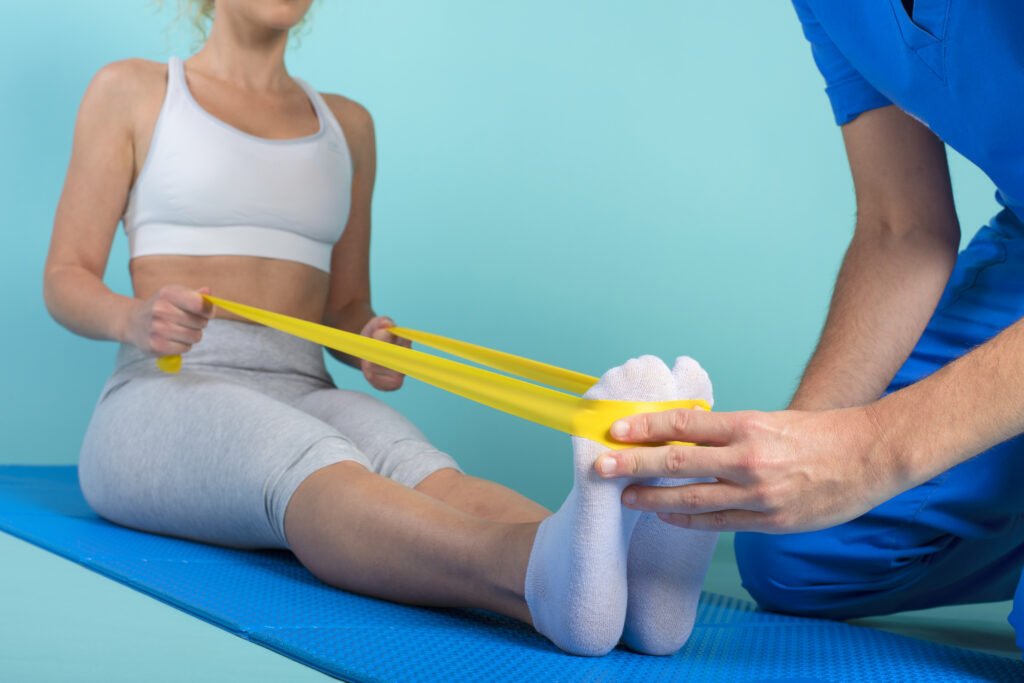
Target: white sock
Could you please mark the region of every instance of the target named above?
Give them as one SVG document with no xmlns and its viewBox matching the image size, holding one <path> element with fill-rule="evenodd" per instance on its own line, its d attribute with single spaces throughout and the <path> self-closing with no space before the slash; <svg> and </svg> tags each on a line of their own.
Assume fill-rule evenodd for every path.
<svg viewBox="0 0 1024 683">
<path fill-rule="evenodd" d="M 718 533 L 684 529 L 664 523 L 653 513 L 644 513 L 634 528 L 628 555 L 628 608 L 623 637 L 627 646 L 638 652 L 654 655 L 670 655 L 679 650 L 688 639 L 692 631 L 701 589 L 717 539 Z M 676 399 L 703 399 L 713 404 L 712 386 L 707 374 L 693 358 L 679 357 L 672 372 L 677 386 Z M 656 485 L 678 485 L 700 480 L 672 479 L 656 479 L 649 483 Z"/>
<path fill-rule="evenodd" d="M 633 528 L 639 514 L 621 506 L 621 493 L 630 480 L 602 480 L 593 469 L 594 460 L 607 448 L 594 442 L 577 437 L 572 439 L 574 455 L 574 487 L 559 510 L 541 523 L 531 553 L 526 576 L 525 595 L 535 628 L 566 652 L 579 655 L 600 656 L 614 648 L 621 637 L 627 609 L 627 553 Z M 672 400 L 678 392 L 671 372 L 661 360 L 652 356 L 645 356 L 608 371 L 585 397 L 599 399 L 642 400 Z"/>
</svg>

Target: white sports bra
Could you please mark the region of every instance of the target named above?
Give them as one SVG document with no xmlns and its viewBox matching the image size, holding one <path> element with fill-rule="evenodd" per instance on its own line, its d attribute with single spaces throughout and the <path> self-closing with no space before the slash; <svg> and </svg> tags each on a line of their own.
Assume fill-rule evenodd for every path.
<svg viewBox="0 0 1024 683">
<path fill-rule="evenodd" d="M 298 261 L 329 273 L 332 248 L 343 232 L 350 211 L 352 172 L 351 156 L 342 129 L 319 94 L 301 80 L 295 79 L 310 99 L 320 123 L 319 131 L 308 136 L 282 140 L 261 138 L 237 129 L 204 110 L 190 94 L 181 59 L 169 60 L 167 90 L 145 162 L 130 194 L 123 222 L 128 239 L 131 257 L 160 254 L 195 255 L 245 255 Z"/>
</svg>

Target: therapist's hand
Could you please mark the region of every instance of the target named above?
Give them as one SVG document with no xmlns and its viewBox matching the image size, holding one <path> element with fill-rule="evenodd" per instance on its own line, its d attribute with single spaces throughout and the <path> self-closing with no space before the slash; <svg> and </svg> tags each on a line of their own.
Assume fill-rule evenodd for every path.
<svg viewBox="0 0 1024 683">
<path fill-rule="evenodd" d="M 630 486 L 624 491 L 623 502 L 629 508 L 658 512 L 664 521 L 686 528 L 721 531 L 744 530 L 778 533 L 816 530 L 851 520 L 916 483 L 898 458 L 885 447 L 872 406 L 817 412 L 800 411 L 715 413 L 686 409 L 632 416 L 614 424 L 610 433 L 616 441 L 631 443 L 694 442 L 701 446 L 671 445 L 624 449 L 603 454 L 594 465 L 603 478 L 630 477 L 716 478 L 715 482 L 670 487 Z"/>
</svg>

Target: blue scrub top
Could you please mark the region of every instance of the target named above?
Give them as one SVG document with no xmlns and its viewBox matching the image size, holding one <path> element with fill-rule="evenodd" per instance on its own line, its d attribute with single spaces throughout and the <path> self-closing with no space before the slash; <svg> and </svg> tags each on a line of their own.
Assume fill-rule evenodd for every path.
<svg viewBox="0 0 1024 683">
<path fill-rule="evenodd" d="M 817 64 L 826 81 L 826 90 L 838 125 L 848 123 L 867 110 L 894 104 L 925 124 L 946 143 L 981 168 L 997 186 L 997 200 L 1024 220 L 1024 0 L 915 0 L 910 14 L 900 0 L 793 0 Z"/>
</svg>

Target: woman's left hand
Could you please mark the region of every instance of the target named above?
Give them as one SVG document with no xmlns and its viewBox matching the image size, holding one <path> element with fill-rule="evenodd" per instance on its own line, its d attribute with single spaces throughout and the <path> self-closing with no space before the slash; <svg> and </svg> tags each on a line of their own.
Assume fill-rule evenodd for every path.
<svg viewBox="0 0 1024 683">
<path fill-rule="evenodd" d="M 360 360 L 360 367 L 367 381 L 375 388 L 382 391 L 393 391 L 399 389 L 403 384 L 405 375 L 364 360 Z M 411 342 L 400 338 L 391 333 L 389 329 L 396 325 L 393 320 L 385 316 L 376 316 L 368 321 L 361 331 L 361 335 L 402 346 L 411 347 Z"/>
</svg>

